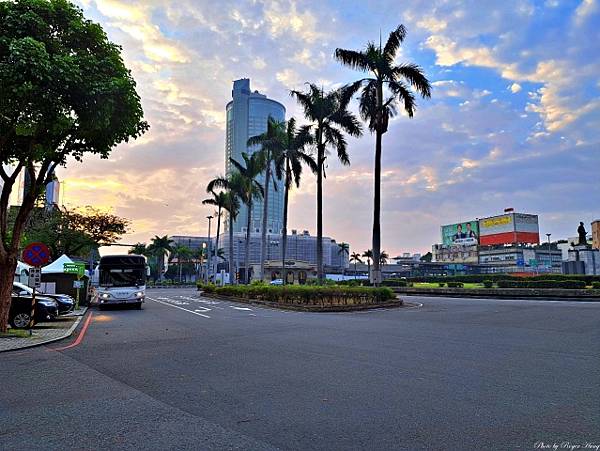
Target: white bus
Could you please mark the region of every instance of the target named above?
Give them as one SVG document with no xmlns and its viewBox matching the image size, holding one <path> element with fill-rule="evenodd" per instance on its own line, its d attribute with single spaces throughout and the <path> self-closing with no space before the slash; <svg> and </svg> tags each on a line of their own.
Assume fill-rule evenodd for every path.
<svg viewBox="0 0 600 451">
<path fill-rule="evenodd" d="M 140 310 L 145 299 L 146 280 L 148 269 L 145 256 L 136 255 L 114 255 L 101 257 L 99 264 L 96 270 L 98 273 L 98 286 L 95 295 L 95 300 L 100 307 L 112 305 L 127 304 L 133 305 Z"/>
</svg>

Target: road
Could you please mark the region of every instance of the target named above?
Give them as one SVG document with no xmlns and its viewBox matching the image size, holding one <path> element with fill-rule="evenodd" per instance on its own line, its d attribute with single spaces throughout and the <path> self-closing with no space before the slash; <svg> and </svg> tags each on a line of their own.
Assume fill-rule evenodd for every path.
<svg viewBox="0 0 600 451">
<path fill-rule="evenodd" d="M 189 289 L 151 290 L 144 310 L 93 310 L 91 323 L 79 345 L 59 351 L 73 341 L 0 355 L 0 449 L 100 449 L 379 450 L 489 450 L 535 449 L 535 444 L 600 444 L 600 303 L 490 300 L 410 297 L 410 302 L 422 302 L 421 308 L 378 310 L 356 313 L 313 313 L 281 311 L 206 299 Z"/>
</svg>

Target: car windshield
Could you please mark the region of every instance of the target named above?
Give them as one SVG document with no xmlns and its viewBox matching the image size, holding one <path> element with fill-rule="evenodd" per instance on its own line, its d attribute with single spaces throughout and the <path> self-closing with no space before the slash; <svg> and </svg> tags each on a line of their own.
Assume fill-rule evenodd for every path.
<svg viewBox="0 0 600 451">
<path fill-rule="evenodd" d="M 107 268 L 100 271 L 100 286 L 109 287 L 116 287 L 137 286 L 144 285 L 145 281 L 145 273 L 144 269 L 134 268 Z"/>
</svg>

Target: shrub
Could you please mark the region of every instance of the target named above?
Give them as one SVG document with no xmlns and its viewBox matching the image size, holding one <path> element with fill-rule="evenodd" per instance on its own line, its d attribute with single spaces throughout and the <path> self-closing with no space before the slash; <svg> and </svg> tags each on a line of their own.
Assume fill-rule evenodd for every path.
<svg viewBox="0 0 600 451">
<path fill-rule="evenodd" d="M 311 305 L 331 305 L 337 300 L 359 300 L 359 303 L 372 304 L 383 303 L 396 297 L 390 288 L 349 287 L 335 286 L 303 286 L 291 285 L 283 286 L 255 285 L 257 286 L 240 285 L 238 286 L 210 287 L 207 291 L 206 286 L 202 287 L 206 292 L 220 295 L 282 303 L 304 304 Z"/>
<path fill-rule="evenodd" d="M 550 280 L 502 280 L 498 281 L 498 288 L 546 288 L 553 289 L 551 288 L 574 289 L 586 289 L 586 282 L 582 280 Z"/>
<path fill-rule="evenodd" d="M 216 290 L 217 286 L 211 283 L 207 284 L 206 284 L 202 282 L 198 282 L 197 284 L 198 290 L 201 290 L 205 292 L 206 293 L 214 293 Z"/>
<path fill-rule="evenodd" d="M 600 289 L 600 282 L 592 282 L 592 288 L 595 289 Z"/>
<path fill-rule="evenodd" d="M 451 282 L 447 282 L 447 286 L 450 288 L 463 288 L 464 286 L 463 282 L 455 282 L 449 281 Z"/>
<path fill-rule="evenodd" d="M 483 283 L 484 288 L 492 288 L 493 286 L 493 281 L 491 280 L 485 280 L 481 283 Z"/>
<path fill-rule="evenodd" d="M 440 287 L 444 287 L 445 285 L 445 283 L 440 283 L 442 282 L 438 283 L 439 288 Z"/>
<path fill-rule="evenodd" d="M 404 279 L 387 279 L 382 281 L 381 286 L 388 287 L 407 287 L 408 285 L 407 281 Z"/>
</svg>

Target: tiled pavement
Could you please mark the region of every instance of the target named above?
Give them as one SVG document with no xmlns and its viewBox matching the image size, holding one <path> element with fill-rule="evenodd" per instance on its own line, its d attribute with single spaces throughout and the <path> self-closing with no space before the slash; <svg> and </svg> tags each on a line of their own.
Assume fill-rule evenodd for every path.
<svg viewBox="0 0 600 451">
<path fill-rule="evenodd" d="M 49 342 L 55 341 L 70 336 L 81 318 L 85 313 L 88 308 L 84 307 L 83 308 L 71 314 L 59 317 L 57 320 L 53 321 L 37 323 L 31 331 L 31 336 L 23 337 L 0 337 L 0 352 L 20 349 L 34 346 Z"/>
</svg>

